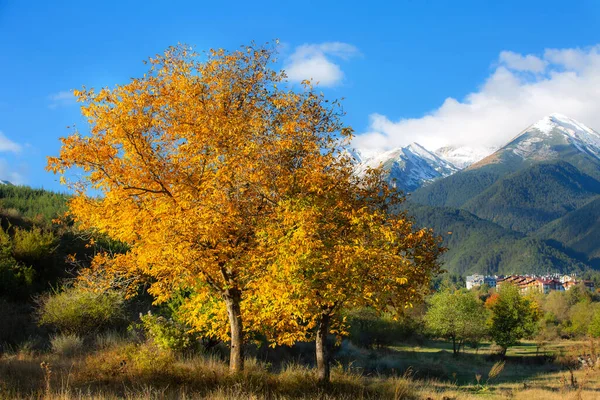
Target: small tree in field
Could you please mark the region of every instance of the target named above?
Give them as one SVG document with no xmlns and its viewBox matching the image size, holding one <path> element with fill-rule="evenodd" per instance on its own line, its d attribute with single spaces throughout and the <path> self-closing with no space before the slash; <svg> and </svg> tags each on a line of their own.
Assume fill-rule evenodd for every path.
<svg viewBox="0 0 600 400">
<path fill-rule="evenodd" d="M 437 336 L 450 339 L 453 345 L 453 352 L 456 356 L 460 351 L 460 348 L 467 342 L 479 342 L 487 333 L 486 320 L 487 322 L 487 310 L 483 307 L 483 302 L 479 300 L 474 292 L 444 290 L 433 295 L 429 302 L 429 307 L 425 316 L 425 322 L 428 329 Z"/>
<path fill-rule="evenodd" d="M 231 346 L 230 369 L 235 372 L 243 369 L 242 345 L 248 330 L 261 330 L 277 324 L 280 335 L 287 333 L 276 307 L 269 306 L 259 294 L 269 274 L 266 243 L 261 237 L 286 205 L 294 203 L 299 194 L 321 190 L 332 182 L 331 176 L 346 161 L 339 157 L 339 147 L 352 133 L 338 120 L 341 113 L 336 102 L 329 103 L 306 83 L 301 93 L 285 90 L 285 75 L 269 68 L 273 53 L 272 49 L 247 47 L 235 52 L 212 50 L 204 60 L 187 48 L 179 45 L 149 60 L 150 68 L 144 76 L 112 89 L 74 91 L 91 128 L 89 135 L 75 132 L 63 140 L 59 157 L 49 157 L 48 169 L 58 174 L 76 193 L 69 203 L 71 216 L 82 229 L 94 229 L 128 245 L 129 252 L 117 255 L 99 254 L 94 261 L 95 267 L 138 278 L 146 278 L 151 284 L 149 291 L 159 304 L 182 290 L 191 293 L 182 306 L 190 325 L 207 335 L 229 341 Z M 72 169 L 83 172 L 77 181 L 67 181 L 65 174 Z M 282 290 L 271 285 L 272 298 L 286 297 Z M 280 340 L 294 341 L 294 333 Z M 97 198 L 89 193 L 102 193 Z"/>
<path fill-rule="evenodd" d="M 504 285 L 498 295 L 494 302 L 489 306 L 492 313 L 490 330 L 490 334 L 495 343 L 501 347 L 501 355 L 505 356 L 506 352 L 509 347 L 517 344 L 522 339 L 534 334 L 536 327 L 536 323 L 540 316 L 540 311 L 537 303 L 528 298 L 521 295 L 518 288 L 514 285 Z"/>
</svg>

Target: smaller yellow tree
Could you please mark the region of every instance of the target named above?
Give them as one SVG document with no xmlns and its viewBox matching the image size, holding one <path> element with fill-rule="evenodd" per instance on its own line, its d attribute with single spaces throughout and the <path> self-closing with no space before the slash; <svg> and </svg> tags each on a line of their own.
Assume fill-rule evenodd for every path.
<svg viewBox="0 0 600 400">
<path fill-rule="evenodd" d="M 439 256 L 444 249 L 439 246 L 440 240 L 428 229 L 416 229 L 412 221 L 398 207 L 404 198 L 386 185 L 380 170 L 373 170 L 363 177 L 355 177 L 350 161 L 345 157 L 339 157 L 339 161 L 330 171 L 319 187 L 304 191 L 288 201 L 281 203 L 277 214 L 262 236 L 269 242 L 265 248 L 271 249 L 272 286 L 285 287 L 288 295 L 280 305 L 288 310 L 282 312 L 288 321 L 298 321 L 294 339 L 315 340 L 318 379 L 326 384 L 330 378 L 329 357 L 326 344 L 327 335 L 331 333 L 344 334 L 344 322 L 339 316 L 342 308 L 368 306 L 380 311 L 396 313 L 422 299 L 428 289 L 431 278 L 440 271 Z M 280 338 L 289 338 L 281 334 L 273 336 Z"/>
</svg>

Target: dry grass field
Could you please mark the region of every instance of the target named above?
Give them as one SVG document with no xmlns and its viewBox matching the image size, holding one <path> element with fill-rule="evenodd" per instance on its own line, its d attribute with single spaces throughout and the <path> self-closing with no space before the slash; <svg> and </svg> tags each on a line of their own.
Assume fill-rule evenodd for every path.
<svg viewBox="0 0 600 400">
<path fill-rule="evenodd" d="M 359 349 L 346 342 L 337 350 L 330 387 L 322 387 L 317 384 L 311 366 L 301 362 L 270 362 L 252 357 L 247 359 L 246 371 L 240 375 L 230 375 L 225 361 L 216 354 L 176 355 L 147 343 L 137 344 L 122 340 L 98 340 L 100 341 L 71 349 L 67 343 L 51 352 L 37 352 L 22 348 L 0 356 L 0 399 L 234 399 L 510 399 L 543 400 L 566 399 L 600 399 L 600 372 L 596 367 L 580 368 L 576 357 L 583 354 L 595 355 L 595 344 L 584 342 L 555 342 L 538 349 L 535 343 L 525 343 L 510 350 L 505 361 L 493 358 L 493 349 L 484 345 L 479 350 L 468 349 L 458 357 L 453 357 L 444 343 L 432 343 L 422 346 L 404 346 L 375 350 Z"/>
</svg>

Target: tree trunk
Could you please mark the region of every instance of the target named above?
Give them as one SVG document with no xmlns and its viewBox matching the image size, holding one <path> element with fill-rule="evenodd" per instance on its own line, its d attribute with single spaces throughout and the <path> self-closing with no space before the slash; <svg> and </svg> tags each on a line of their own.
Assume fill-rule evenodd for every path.
<svg viewBox="0 0 600 400">
<path fill-rule="evenodd" d="M 240 291 L 236 289 L 229 289 L 224 296 L 225 298 L 230 324 L 230 333 L 231 337 L 230 348 L 230 372 L 237 373 L 242 371 L 244 367 L 243 342 L 243 326 L 240 307 L 241 297 Z"/>
<path fill-rule="evenodd" d="M 329 354 L 326 342 L 329 328 L 330 314 L 323 313 L 317 328 L 316 339 L 316 352 L 317 374 L 318 381 L 323 384 L 328 384 L 330 380 L 330 373 Z"/>
<path fill-rule="evenodd" d="M 455 336 L 452 336 L 453 350 L 453 355 L 456 355 L 457 353 L 456 344 L 456 340 Z"/>
</svg>

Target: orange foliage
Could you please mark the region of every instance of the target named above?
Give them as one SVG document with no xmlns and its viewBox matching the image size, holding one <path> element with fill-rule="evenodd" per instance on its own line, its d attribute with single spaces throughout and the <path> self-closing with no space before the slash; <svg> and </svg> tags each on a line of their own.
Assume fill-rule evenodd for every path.
<svg viewBox="0 0 600 400">
<path fill-rule="evenodd" d="M 301 93 L 285 89 L 285 74 L 268 68 L 274 51 L 269 48 L 248 47 L 238 51 L 212 50 L 204 61 L 187 47 L 177 46 L 149 60 L 149 71 L 142 77 L 111 89 L 75 91 L 91 129 L 86 136 L 77 131 L 63 139 L 59 157 L 49 157 L 47 169 L 61 175 L 61 180 L 76 192 L 70 204 L 70 214 L 81 229 L 94 229 L 130 246 L 126 254 L 96 256 L 94 268 L 121 276 L 124 283 L 147 277 L 156 302 L 163 302 L 180 289 L 193 292 L 183 307 L 189 324 L 203 334 L 238 343 L 245 330 L 266 333 L 275 343 L 290 343 L 308 336 L 320 312 L 348 305 L 370 304 L 380 309 L 406 306 L 420 298 L 421 289 L 438 269 L 438 241 L 429 230 L 415 230 L 407 217 L 390 209 L 400 200 L 392 196 L 375 170 L 363 180 L 353 176 L 350 159 L 342 153 L 352 134 L 340 121 L 341 112 L 337 102 L 328 102 L 305 81 Z M 75 168 L 83 172 L 77 180 L 69 180 L 68 172 Z"/>
</svg>

